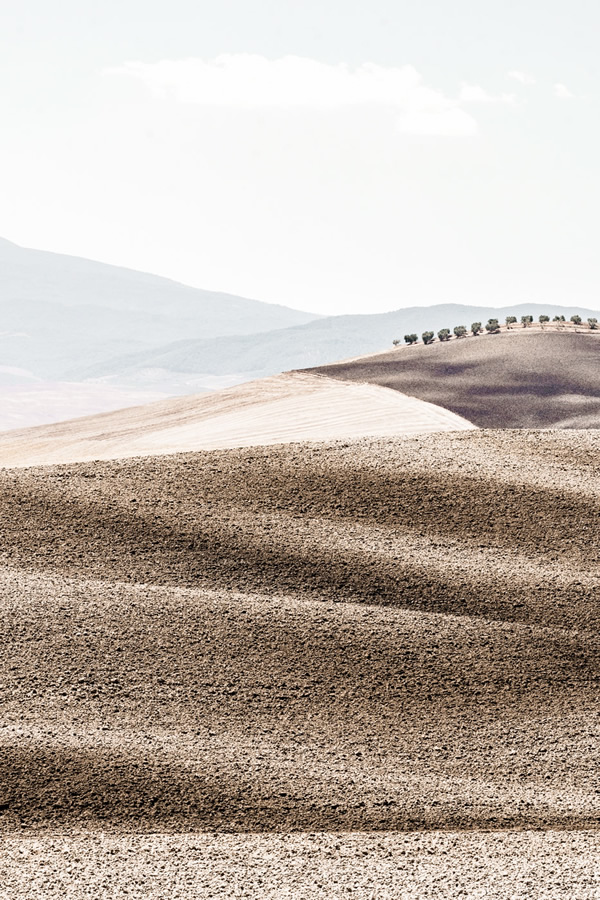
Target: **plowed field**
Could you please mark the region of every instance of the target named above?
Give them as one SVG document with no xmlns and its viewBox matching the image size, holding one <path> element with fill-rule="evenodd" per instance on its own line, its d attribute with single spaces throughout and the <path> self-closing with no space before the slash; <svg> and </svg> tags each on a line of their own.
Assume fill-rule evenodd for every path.
<svg viewBox="0 0 600 900">
<path fill-rule="evenodd" d="M 200 868 L 224 852 L 224 878 L 192 896 L 237 896 L 244 896 L 243 856 L 249 896 L 339 896 L 355 883 L 356 896 L 406 897 L 403 885 L 423 896 L 460 896 L 461 884 L 490 888 L 489 896 L 517 896 L 518 859 L 528 859 L 537 896 L 596 896 L 579 861 L 597 855 L 596 831 L 600 823 L 600 551 L 600 436 L 595 432 L 467 432 L 410 438 L 243 449 L 0 472 L 0 600 L 1 608 L 0 826 L 10 849 L 16 835 L 33 834 L 38 856 L 3 857 L 8 877 L 20 879 L 41 858 L 54 872 L 63 846 L 75 847 L 82 835 L 114 835 L 118 872 L 126 879 L 125 848 L 138 846 L 144 878 L 171 845 L 180 854 L 194 835 Z M 399 870 L 404 853 L 426 859 L 430 839 L 463 874 L 441 894 L 439 865 Z M 295 864 L 310 855 L 323 880 L 307 878 L 289 894 Z M 247 833 L 263 835 L 264 862 L 262 895 Z M 363 851 L 379 874 L 374 882 L 357 880 Z M 465 849 L 476 845 L 491 863 L 479 871 Z M 289 859 L 276 835 L 297 833 Z M 108 865 L 108 843 L 96 846 L 98 870 Z M 548 871 L 544 843 L 554 846 L 556 865 Z M 338 846 L 325 836 L 317 849 L 312 834 L 339 834 Z M 161 896 L 153 877 L 144 896 Z M 506 863 L 506 885 L 492 877 Z M 150 834 L 155 851 L 143 857 Z M 385 868 L 388 850 L 397 869 Z"/>
</svg>

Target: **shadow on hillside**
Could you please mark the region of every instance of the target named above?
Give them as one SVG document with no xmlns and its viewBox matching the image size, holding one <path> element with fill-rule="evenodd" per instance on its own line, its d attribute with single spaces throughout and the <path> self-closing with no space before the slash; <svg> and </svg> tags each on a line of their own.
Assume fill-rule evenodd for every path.
<svg viewBox="0 0 600 900">
<path fill-rule="evenodd" d="M 393 351 L 386 354 L 304 370 L 346 381 L 367 382 L 387 387 L 442 406 L 484 428 L 550 428 L 569 421 L 569 427 L 600 427 L 600 403 L 597 386 L 597 375 L 600 358 L 600 341 L 593 336 L 554 332 L 533 332 L 525 335 L 500 335 L 410 348 L 403 352 Z"/>
<path fill-rule="evenodd" d="M 5 562 L 18 566 L 112 580 L 218 587 L 271 594 L 300 593 L 316 599 L 347 599 L 441 612 L 573 627 L 595 627 L 598 619 L 597 591 L 578 582 L 577 572 L 593 566 L 599 513 L 598 504 L 572 494 L 538 488 L 514 488 L 463 477 L 457 490 L 444 475 L 381 475 L 376 472 L 310 473 L 302 479 L 282 467 L 252 484 L 252 468 L 237 472 L 233 484 L 229 473 L 215 473 L 212 479 L 182 480 L 175 462 L 169 479 L 160 480 L 160 494 L 168 496 L 171 486 L 180 510 L 160 520 L 152 519 L 142 496 L 132 513 L 111 505 L 107 498 L 94 501 L 39 487 L 35 494 L 19 498 L 19 491 L 0 506 L 0 553 Z M 426 551 L 420 561 L 396 559 L 393 552 L 367 546 L 362 550 L 327 547 L 327 534 L 319 542 L 319 526 L 310 517 L 322 517 L 342 530 L 345 522 L 388 527 L 411 527 L 433 542 L 461 539 L 476 555 L 478 546 L 496 547 L 507 576 L 501 579 L 476 566 L 456 564 L 446 570 L 428 563 Z M 511 577 L 511 550 L 551 560 L 563 559 L 572 583 L 557 584 L 543 578 Z M 288 516 L 288 535 L 274 525 L 265 531 L 252 514 L 272 511 L 275 504 Z M 201 499 L 203 490 L 217 499 L 210 503 Z M 245 512 L 235 528 L 236 508 Z M 289 532 L 289 516 L 297 523 Z"/>
<path fill-rule="evenodd" d="M 321 831 L 365 831 L 491 828 L 597 827 L 600 817 L 573 811 L 567 814 L 548 809 L 544 804 L 524 804 L 509 814 L 503 808 L 501 786 L 497 802 L 480 802 L 475 809 L 458 794 L 453 799 L 437 798 L 435 790 L 422 800 L 412 795 L 410 804 L 389 782 L 367 788 L 368 797 L 353 785 L 333 791 L 323 784 L 319 793 L 305 794 L 302 776 L 270 783 L 257 772 L 252 780 L 219 767 L 219 760 L 208 757 L 202 776 L 181 766 L 125 753 L 59 748 L 20 747 L 5 747 L 0 761 L 0 830 L 27 825 L 34 828 L 81 827 L 145 832 L 211 830 L 224 832 Z M 308 785 L 311 773 L 305 772 Z"/>
</svg>

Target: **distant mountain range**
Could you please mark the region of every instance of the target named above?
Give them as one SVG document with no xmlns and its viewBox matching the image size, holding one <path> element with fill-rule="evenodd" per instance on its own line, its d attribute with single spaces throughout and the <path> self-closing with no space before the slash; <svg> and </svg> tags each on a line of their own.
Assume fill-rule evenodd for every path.
<svg viewBox="0 0 600 900">
<path fill-rule="evenodd" d="M 464 323 L 468 328 L 473 321 L 485 322 L 493 316 L 503 321 L 507 315 L 540 314 L 591 317 L 600 317 L 599 312 L 576 307 L 530 304 L 521 304 L 499 308 L 442 304 L 429 307 L 413 307 L 382 314 L 337 316 L 318 319 L 307 323 L 264 333 L 172 342 L 151 350 L 119 356 L 102 363 L 72 370 L 69 374 L 72 379 L 101 379 L 128 387 L 145 385 L 156 390 L 182 392 L 186 390 L 201 390 L 211 377 L 215 385 L 263 377 L 284 371 L 323 365 L 330 362 L 383 350 L 390 347 L 394 338 L 402 340 L 405 333 L 435 330 Z"/>
<path fill-rule="evenodd" d="M 137 352 L 148 353 L 165 343 L 188 338 L 205 340 L 225 335 L 240 335 L 270 331 L 316 320 L 317 315 L 241 297 L 191 288 L 168 279 L 84 259 L 20 247 L 0 238 L 0 362 L 5 382 L 33 376 L 44 379 L 61 380 L 72 370 L 93 364 L 104 365 L 113 357 Z"/>
</svg>

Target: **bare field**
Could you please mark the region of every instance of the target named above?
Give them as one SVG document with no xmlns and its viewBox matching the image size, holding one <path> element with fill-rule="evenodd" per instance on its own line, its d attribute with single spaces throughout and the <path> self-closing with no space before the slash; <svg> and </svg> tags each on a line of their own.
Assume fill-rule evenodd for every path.
<svg viewBox="0 0 600 900">
<path fill-rule="evenodd" d="M 343 438 L 354 439 L 367 435 L 384 436 L 401 436 L 442 431 L 474 429 L 473 425 L 448 410 L 373 384 L 352 384 L 313 374 L 287 373 L 228 388 L 212 394 L 188 396 L 44 426 L 11 431 L 0 435 L 0 466 L 22 466 L 170 453 L 187 451 L 275 444 L 296 441 L 319 441 Z"/>
<path fill-rule="evenodd" d="M 117 897 L 128 882 L 130 896 L 379 897 L 598 897 L 600 886 L 594 878 L 600 820 L 600 555 L 598 551 L 600 436 L 597 432 L 465 432 L 404 438 L 265 447 L 0 471 L 0 685 L 0 826 L 8 852 L 0 861 L 12 886 L 29 873 L 9 897 L 33 896 L 26 884 L 41 885 L 39 859 L 50 873 L 83 842 L 89 850 L 61 876 L 67 896 L 94 896 L 100 876 Z M 167 873 L 192 879 L 167 895 Z"/>
<path fill-rule="evenodd" d="M 5 839 L 0 858 L 0 898 L 31 900 L 80 900 L 84 898 L 119 900 L 235 900 L 246 898 L 265 900 L 342 900 L 466 900 L 596 900 L 600 895 L 600 834 L 586 831 L 576 833 L 554 832 L 514 832 L 333 834 L 329 833 L 250 835 L 201 834 L 187 835 L 50 835 Z"/>
<path fill-rule="evenodd" d="M 381 385 L 442 406 L 482 428 L 600 428 L 600 398 L 598 392 L 598 369 L 600 361 L 600 332 L 577 333 L 573 330 L 550 330 L 546 325 L 544 331 L 534 328 L 509 330 L 499 334 L 485 334 L 426 346 L 422 344 L 306 370 L 345 381 Z"/>
</svg>

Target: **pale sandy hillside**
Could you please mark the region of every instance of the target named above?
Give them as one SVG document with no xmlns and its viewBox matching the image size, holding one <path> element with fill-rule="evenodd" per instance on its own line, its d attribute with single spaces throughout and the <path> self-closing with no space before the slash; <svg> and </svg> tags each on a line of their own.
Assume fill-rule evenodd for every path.
<svg viewBox="0 0 600 900">
<path fill-rule="evenodd" d="M 447 410 L 387 388 L 368 384 L 352 384 L 313 374 L 289 373 L 234 387 L 214 394 L 170 399 L 152 404 L 46 426 L 8 432 L 0 435 L 0 466 L 20 466 L 149 455 L 193 450 L 278 444 L 296 441 L 346 439 L 368 436 L 398 436 L 474 428 L 469 422 Z"/>
</svg>

